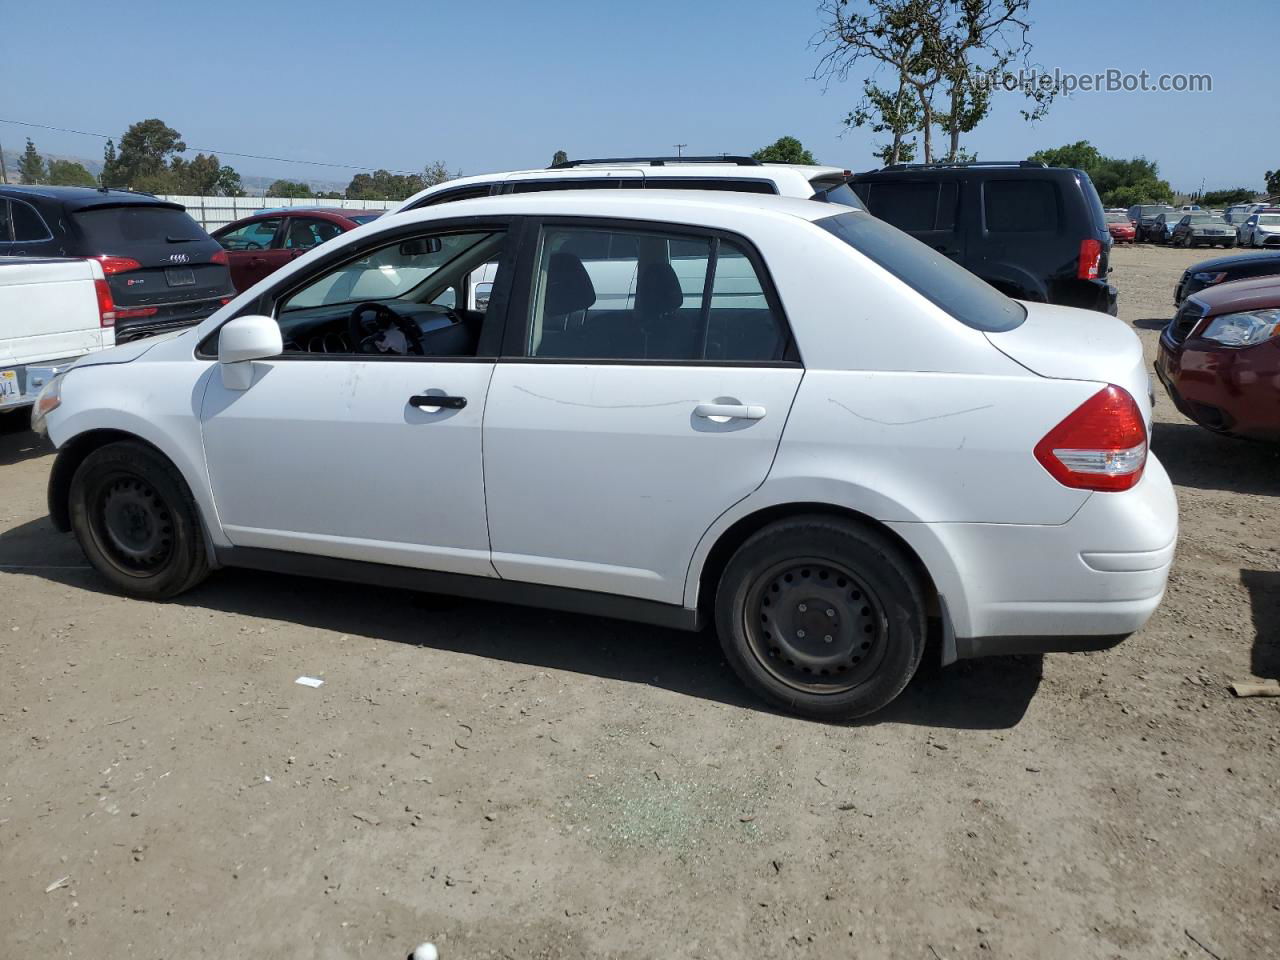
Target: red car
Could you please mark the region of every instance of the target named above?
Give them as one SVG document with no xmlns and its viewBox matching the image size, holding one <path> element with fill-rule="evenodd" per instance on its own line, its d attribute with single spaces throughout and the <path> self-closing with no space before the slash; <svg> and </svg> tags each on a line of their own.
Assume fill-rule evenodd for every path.
<svg viewBox="0 0 1280 960">
<path fill-rule="evenodd" d="M 1114 242 L 1119 243 L 1136 243 L 1136 226 L 1125 213 L 1107 213 L 1106 218 L 1107 228 Z"/>
<path fill-rule="evenodd" d="M 1280 277 L 1270 276 L 1227 283 L 1198 291 L 1187 299 L 1161 336 L 1155 371 L 1181 413 L 1214 432 L 1254 439 L 1280 441 Z"/>
<path fill-rule="evenodd" d="M 212 236 L 227 252 L 232 281 L 237 292 L 241 292 L 315 246 L 377 218 L 384 211 L 294 207 L 260 212 L 213 231 Z"/>
</svg>

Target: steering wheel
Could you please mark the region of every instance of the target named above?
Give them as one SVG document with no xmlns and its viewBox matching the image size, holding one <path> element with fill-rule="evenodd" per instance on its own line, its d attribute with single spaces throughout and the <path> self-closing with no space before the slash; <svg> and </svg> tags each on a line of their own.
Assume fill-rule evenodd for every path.
<svg viewBox="0 0 1280 960">
<path fill-rule="evenodd" d="M 373 301 L 359 303 L 353 310 L 348 319 L 348 335 L 356 353 L 424 356 L 421 328 L 412 320 L 401 316 L 384 303 Z"/>
</svg>

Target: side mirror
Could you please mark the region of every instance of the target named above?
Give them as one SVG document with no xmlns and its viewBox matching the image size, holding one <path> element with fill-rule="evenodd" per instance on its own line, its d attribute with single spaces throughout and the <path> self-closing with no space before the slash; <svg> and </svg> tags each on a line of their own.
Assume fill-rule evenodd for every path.
<svg viewBox="0 0 1280 960">
<path fill-rule="evenodd" d="M 283 342 L 279 327 L 273 318 L 259 315 L 246 315 L 234 319 L 222 326 L 219 332 L 218 358 L 221 369 L 223 385 L 229 389 L 246 390 L 252 384 L 253 368 L 251 361 L 265 359 L 276 356 L 283 352 Z"/>
<path fill-rule="evenodd" d="M 427 238 L 416 238 L 402 242 L 399 247 L 399 254 L 404 257 L 420 256 L 440 252 L 443 248 L 441 238 L 433 237 Z"/>
</svg>

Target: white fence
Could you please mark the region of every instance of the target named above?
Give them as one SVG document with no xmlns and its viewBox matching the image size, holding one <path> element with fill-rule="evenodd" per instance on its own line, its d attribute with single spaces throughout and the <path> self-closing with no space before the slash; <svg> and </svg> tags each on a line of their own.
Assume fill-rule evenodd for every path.
<svg viewBox="0 0 1280 960">
<path fill-rule="evenodd" d="M 265 210 L 294 207 L 381 210 L 388 210 L 398 206 L 401 201 L 391 201 L 263 197 L 214 197 L 163 195 L 161 199 L 182 204 L 190 215 L 208 232 L 246 216 Z"/>
</svg>

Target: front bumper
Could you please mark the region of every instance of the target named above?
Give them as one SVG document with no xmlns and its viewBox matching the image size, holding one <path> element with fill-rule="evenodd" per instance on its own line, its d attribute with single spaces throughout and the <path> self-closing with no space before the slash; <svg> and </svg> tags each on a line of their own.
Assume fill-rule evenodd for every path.
<svg viewBox="0 0 1280 960">
<path fill-rule="evenodd" d="M 1161 334 L 1155 366 L 1156 374 L 1180 413 L 1208 430 L 1233 436 L 1272 441 L 1280 439 L 1280 347 L 1274 340 L 1243 348 L 1222 347 L 1193 339 L 1178 345 Z"/>
<path fill-rule="evenodd" d="M 1143 479 L 1132 490 L 1116 493 L 1093 493 L 1067 523 L 1056 525 L 974 524 L 890 524 L 919 554 L 942 597 L 955 637 L 954 657 L 961 658 L 1007 653 L 1040 653 L 1100 649 L 1113 645 L 1142 627 L 1161 603 L 1177 543 L 1177 505 L 1171 482 L 1159 460 L 1150 455 Z"/>
<path fill-rule="evenodd" d="M 0 395 L 0 411 L 15 410 L 32 405 L 41 389 L 51 380 L 71 367 L 79 358 L 79 356 L 46 361 L 36 364 L 21 365 L 6 367 L 0 366 L 0 377 L 7 371 L 13 371 L 16 376 L 12 379 L 17 382 L 18 395 Z"/>
</svg>

